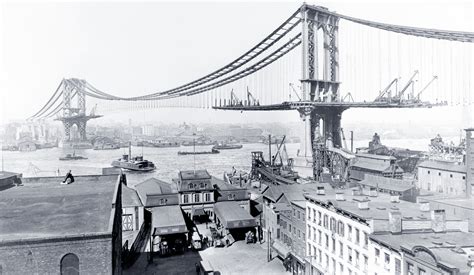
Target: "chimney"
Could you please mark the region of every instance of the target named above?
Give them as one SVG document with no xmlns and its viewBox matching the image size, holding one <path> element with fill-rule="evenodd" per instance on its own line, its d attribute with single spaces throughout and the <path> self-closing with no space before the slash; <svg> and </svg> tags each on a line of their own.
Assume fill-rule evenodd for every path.
<svg viewBox="0 0 474 275">
<path fill-rule="evenodd" d="M 439 233 L 447 231 L 446 230 L 446 214 L 444 209 L 436 209 L 438 210 L 433 210 L 431 213 L 431 225 L 432 229 L 435 233 Z"/>
<path fill-rule="evenodd" d="M 430 205 L 428 201 L 424 201 L 420 200 L 419 203 L 419 207 L 420 211 L 425 212 L 429 212 L 430 210 Z"/>
<path fill-rule="evenodd" d="M 399 195 L 397 194 L 392 194 L 390 197 L 390 202 L 395 203 L 399 203 L 400 201 Z"/>
<path fill-rule="evenodd" d="M 375 187 L 370 187 L 369 192 L 369 196 L 372 197 L 377 197 L 377 188 Z"/>
<path fill-rule="evenodd" d="M 317 186 L 317 195 L 325 195 L 325 190 L 324 186 Z"/>
<path fill-rule="evenodd" d="M 344 192 L 340 191 L 337 191 L 336 194 L 336 201 L 343 201 L 345 200 L 344 196 Z"/>
<path fill-rule="evenodd" d="M 400 234 L 402 231 L 402 215 L 400 211 L 390 211 L 389 214 L 389 231 L 393 234 Z"/>
<path fill-rule="evenodd" d="M 358 209 L 363 210 L 368 210 L 369 208 L 369 202 L 370 200 L 366 197 L 364 198 L 360 198 L 354 199 L 357 203 L 358 201 Z"/>
<path fill-rule="evenodd" d="M 359 189 L 360 188 L 353 188 L 352 191 L 352 196 L 356 196 L 361 195 L 361 193 Z"/>
</svg>

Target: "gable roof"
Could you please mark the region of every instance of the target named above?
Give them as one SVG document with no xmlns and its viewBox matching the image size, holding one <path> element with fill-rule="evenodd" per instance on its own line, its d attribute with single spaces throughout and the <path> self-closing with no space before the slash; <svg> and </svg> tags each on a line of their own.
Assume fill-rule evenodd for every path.
<svg viewBox="0 0 474 275">
<path fill-rule="evenodd" d="M 146 201 L 147 197 L 147 195 L 157 195 L 172 194 L 176 194 L 177 192 L 170 183 L 165 182 L 155 178 L 150 178 L 134 186 L 143 204 L 147 205 Z"/>
<path fill-rule="evenodd" d="M 122 199 L 121 197 L 122 203 L 122 207 L 140 206 L 144 206 L 143 205 L 140 199 L 136 190 L 129 187 L 123 184 L 122 185 Z"/>
</svg>

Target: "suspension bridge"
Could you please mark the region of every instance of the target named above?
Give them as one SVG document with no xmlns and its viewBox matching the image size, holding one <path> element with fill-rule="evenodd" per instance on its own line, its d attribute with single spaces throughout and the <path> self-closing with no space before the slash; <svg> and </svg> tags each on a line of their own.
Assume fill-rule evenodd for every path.
<svg viewBox="0 0 474 275">
<path fill-rule="evenodd" d="M 132 97 L 119 97 L 95 87 L 83 79 L 71 78 L 62 80 L 53 94 L 43 107 L 29 119 L 55 118 L 64 124 L 66 142 L 71 140 L 70 128 L 77 125 L 81 141 L 86 139 L 86 124 L 91 119 L 98 118 L 97 105 L 103 114 L 118 111 L 175 107 L 182 108 L 210 108 L 218 110 L 257 111 L 297 110 L 307 125 L 309 142 L 304 154 L 313 158 L 315 179 L 319 177 L 325 167 L 333 173 L 343 176 L 351 154 L 342 148 L 341 131 L 341 116 L 344 111 L 351 108 L 428 108 L 441 105 L 471 106 L 474 100 L 471 90 L 474 33 L 405 26 L 377 22 L 356 18 L 330 11 L 323 7 L 304 4 L 266 37 L 242 55 L 218 69 L 199 78 L 170 89 Z M 86 98 L 95 105 L 90 112 L 86 113 Z"/>
</svg>

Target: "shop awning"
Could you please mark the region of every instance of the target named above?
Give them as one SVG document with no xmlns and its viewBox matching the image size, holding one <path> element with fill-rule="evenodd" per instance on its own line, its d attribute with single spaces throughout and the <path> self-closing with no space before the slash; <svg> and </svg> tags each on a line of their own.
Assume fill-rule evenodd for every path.
<svg viewBox="0 0 474 275">
<path fill-rule="evenodd" d="M 236 202 L 232 201 L 225 202 L 219 202 L 214 205 L 214 211 L 216 215 L 220 221 L 226 229 L 242 228 L 253 227 L 257 226 L 256 220 L 244 209 Z"/>
<path fill-rule="evenodd" d="M 205 212 L 203 207 L 193 207 L 192 210 L 192 216 L 206 216 L 207 214 Z"/>
<path fill-rule="evenodd" d="M 165 235 L 182 233 L 186 233 L 188 232 L 184 218 L 181 209 L 178 205 L 174 205 L 170 206 L 165 206 L 152 208 L 152 219 L 153 235 Z"/>
<path fill-rule="evenodd" d="M 283 258 L 284 258 L 288 257 L 290 253 L 290 249 L 284 244 L 281 242 L 277 240 L 275 240 L 272 245 L 272 248 Z"/>
</svg>

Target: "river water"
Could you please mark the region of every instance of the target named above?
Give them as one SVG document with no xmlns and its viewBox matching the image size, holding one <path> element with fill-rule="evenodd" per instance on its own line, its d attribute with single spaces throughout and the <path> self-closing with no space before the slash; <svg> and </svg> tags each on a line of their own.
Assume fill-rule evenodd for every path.
<svg viewBox="0 0 474 275">
<path fill-rule="evenodd" d="M 74 175 L 95 174 L 100 174 L 103 167 L 109 167 L 112 160 L 119 158 L 123 153 L 127 153 L 128 147 L 115 150 L 76 150 L 76 155 L 87 157 L 88 160 L 60 161 L 59 158 L 73 151 L 60 148 L 51 148 L 28 152 L 17 152 L 3 151 L 4 171 L 22 173 L 25 177 L 38 176 L 54 176 L 59 168 L 60 175 L 64 175 L 70 169 Z M 144 158 L 153 161 L 158 168 L 153 172 L 145 173 L 127 173 L 127 177 L 133 185 L 147 178 L 154 177 L 167 181 L 176 178 L 179 170 L 192 170 L 194 165 L 194 155 L 178 155 L 177 151 L 193 151 L 193 146 L 187 147 L 166 148 L 132 147 L 132 155 L 139 155 L 143 152 Z M 195 155 L 195 169 L 206 169 L 214 176 L 222 178 L 224 172 L 230 172 L 234 166 L 237 170 L 249 170 L 251 163 L 251 151 L 263 151 L 266 159 L 268 155 L 268 145 L 258 143 L 256 144 L 244 144 L 242 149 L 228 150 L 221 150 L 221 154 L 201 155 Z M 427 150 L 429 139 L 395 139 L 382 141 L 387 146 L 407 148 L 417 150 Z M 297 143 L 286 143 L 288 155 L 294 156 L 301 145 Z M 359 140 L 354 142 L 355 148 L 369 145 L 367 140 Z M 210 151 L 212 146 L 196 146 L 196 151 Z M 272 153 L 276 152 L 276 146 L 272 147 Z"/>
</svg>

